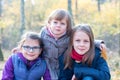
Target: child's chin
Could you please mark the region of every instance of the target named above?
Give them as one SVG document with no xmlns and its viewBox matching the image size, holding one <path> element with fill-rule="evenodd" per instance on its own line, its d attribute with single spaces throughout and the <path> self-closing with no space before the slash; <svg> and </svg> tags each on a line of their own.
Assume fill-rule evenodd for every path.
<svg viewBox="0 0 120 80">
<path fill-rule="evenodd" d="M 27 60 L 32 61 L 36 59 L 33 58 L 27 58 Z"/>
</svg>

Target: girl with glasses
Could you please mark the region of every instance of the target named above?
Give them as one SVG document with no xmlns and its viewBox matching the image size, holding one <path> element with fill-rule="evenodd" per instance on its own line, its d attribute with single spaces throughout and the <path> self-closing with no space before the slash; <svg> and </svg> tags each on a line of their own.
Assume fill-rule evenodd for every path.
<svg viewBox="0 0 120 80">
<path fill-rule="evenodd" d="M 51 80 L 50 74 L 45 61 L 42 57 L 43 45 L 43 43 L 41 39 L 37 33 L 33 32 L 29 32 L 25 33 L 22 37 L 21 41 L 20 41 L 18 46 L 19 46 L 20 51 L 15 54 L 11 55 L 7 61 L 3 70 L 2 79 L 3 80 L 20 80 L 18 79 L 25 80 L 39 80 L 43 77 L 44 80 Z"/>
</svg>

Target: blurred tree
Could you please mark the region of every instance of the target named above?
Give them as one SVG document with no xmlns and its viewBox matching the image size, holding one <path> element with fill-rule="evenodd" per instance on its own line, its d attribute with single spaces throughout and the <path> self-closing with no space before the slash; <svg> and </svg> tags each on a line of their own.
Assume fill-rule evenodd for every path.
<svg viewBox="0 0 120 80">
<path fill-rule="evenodd" d="M 98 6 L 98 11 L 100 12 L 101 11 L 100 0 L 97 0 Z"/>
<path fill-rule="evenodd" d="M 75 0 L 75 17 L 77 20 L 78 16 L 78 0 Z"/>
<path fill-rule="evenodd" d="M 3 33 L 2 29 L 3 30 L 1 26 L 0 29 L 0 61 L 3 61 L 4 59 L 1 47 L 2 41 L 2 31 Z M 2 0 L 0 0 L 0 23 L 1 21 L 2 17 L 1 19 L 2 15 Z"/>
<path fill-rule="evenodd" d="M 71 9 L 72 5 L 72 1 L 70 0 L 68 0 L 68 10 L 70 13 L 72 17 L 72 7 Z"/>
<path fill-rule="evenodd" d="M 1 47 L 1 43 L 0 45 L 0 61 L 3 61 L 4 59 Z"/>
<path fill-rule="evenodd" d="M 101 4 L 105 3 L 107 1 L 105 0 L 97 0 L 98 11 L 100 12 L 101 10 Z"/>
<path fill-rule="evenodd" d="M 24 4 L 24 0 L 21 0 L 21 6 L 20 4 L 21 8 L 20 11 L 21 9 L 20 13 L 21 11 L 21 26 L 20 33 L 23 34 L 25 27 L 25 17 Z"/>
<path fill-rule="evenodd" d="M 33 20 L 32 22 L 33 18 L 33 14 L 34 6 L 33 7 L 34 3 L 34 0 L 31 0 L 31 3 L 29 4 L 30 6 L 29 17 L 28 26 L 31 30 L 32 26 L 32 24 Z"/>
<path fill-rule="evenodd" d="M 0 0 L 0 18 L 2 15 L 2 0 Z"/>
<path fill-rule="evenodd" d="M 70 0 L 68 0 L 68 10 L 71 15 L 72 19 L 73 20 L 72 7 L 72 1 Z M 73 25 L 74 25 L 74 21 L 73 21 Z"/>
</svg>

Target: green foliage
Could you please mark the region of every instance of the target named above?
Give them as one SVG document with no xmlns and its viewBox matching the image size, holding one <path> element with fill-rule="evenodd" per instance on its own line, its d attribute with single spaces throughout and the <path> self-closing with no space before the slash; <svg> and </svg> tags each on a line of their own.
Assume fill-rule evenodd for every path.
<svg viewBox="0 0 120 80">
<path fill-rule="evenodd" d="M 0 22 L 0 28 L 2 28 L 6 27 L 5 22 L 4 23 L 1 19 Z"/>
</svg>

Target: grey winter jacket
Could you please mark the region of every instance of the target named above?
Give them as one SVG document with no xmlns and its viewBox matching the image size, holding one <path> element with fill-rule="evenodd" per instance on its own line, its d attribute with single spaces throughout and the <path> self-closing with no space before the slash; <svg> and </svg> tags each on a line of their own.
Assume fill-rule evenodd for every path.
<svg viewBox="0 0 120 80">
<path fill-rule="evenodd" d="M 57 40 L 53 37 L 51 36 L 47 28 L 45 27 L 41 30 L 40 35 L 40 36 L 43 40 L 44 46 L 43 55 L 47 63 L 47 65 L 50 71 L 51 79 L 53 80 L 57 80 L 58 78 L 59 72 L 59 68 L 58 57 L 65 52 L 68 46 L 69 40 L 69 36 L 67 35 L 66 34 L 61 37 Z"/>
</svg>

